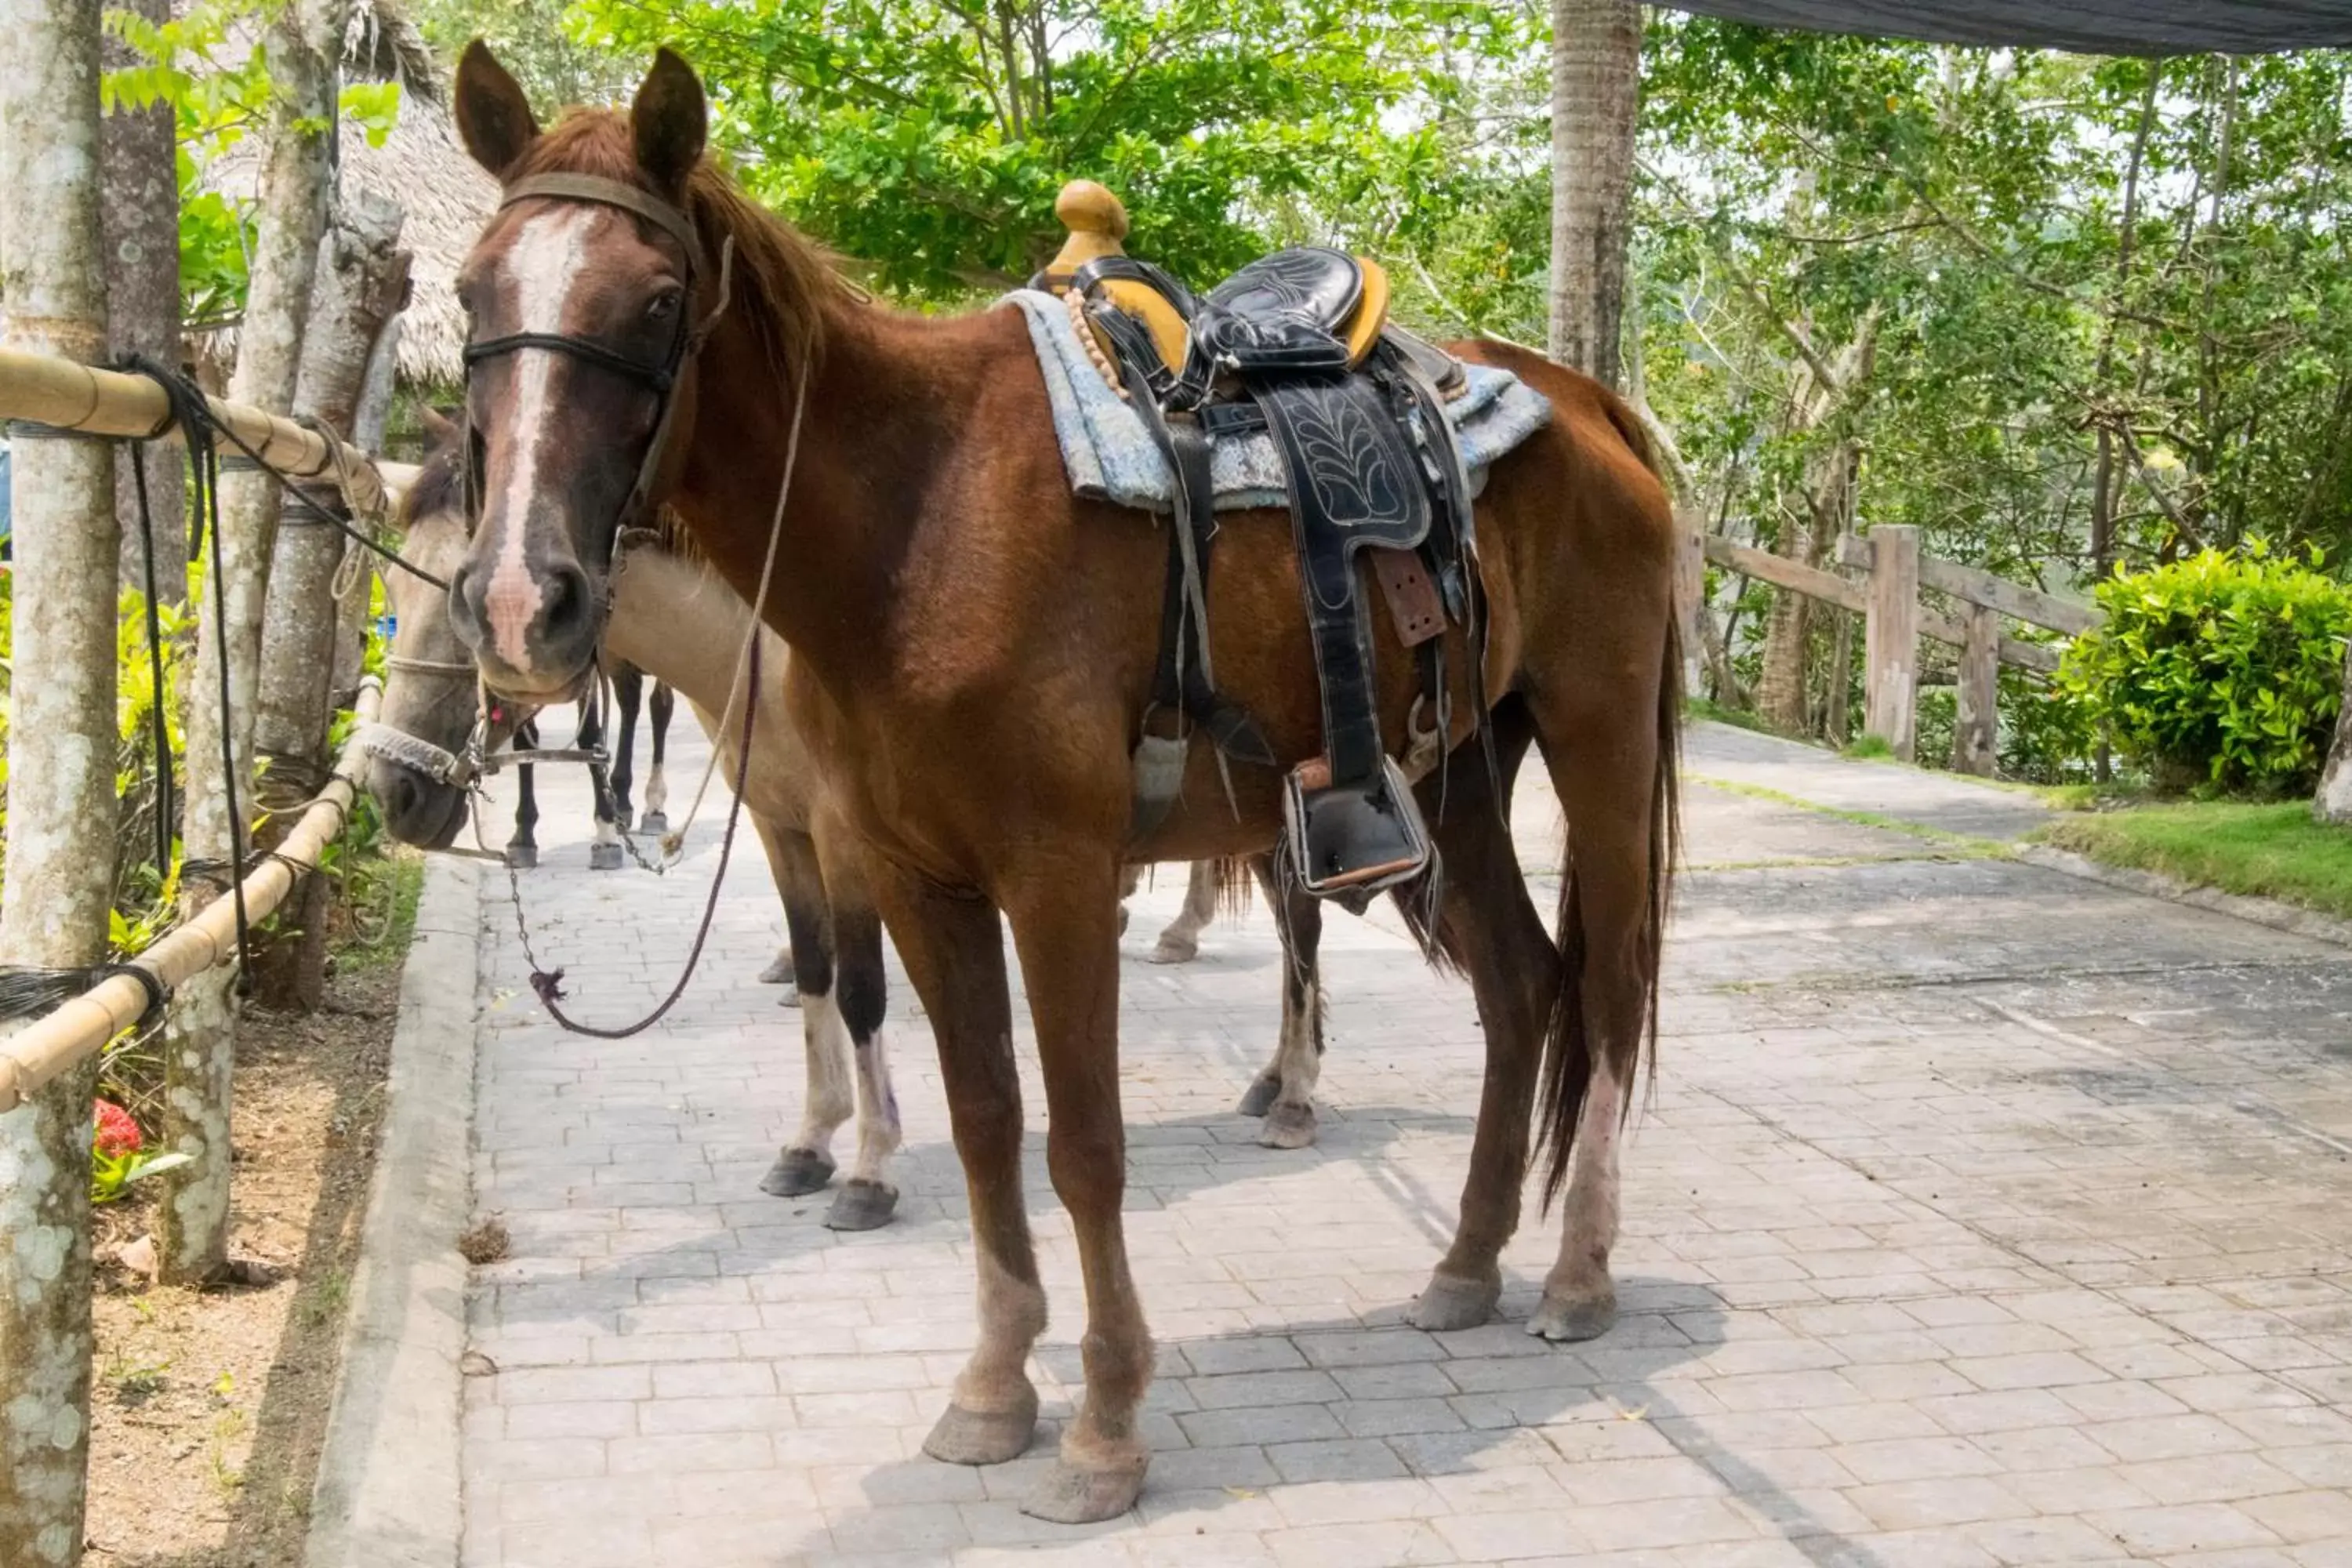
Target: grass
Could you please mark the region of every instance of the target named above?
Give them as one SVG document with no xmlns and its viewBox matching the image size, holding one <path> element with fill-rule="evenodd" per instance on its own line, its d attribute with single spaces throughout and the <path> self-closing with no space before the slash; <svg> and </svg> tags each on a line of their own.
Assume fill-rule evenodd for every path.
<svg viewBox="0 0 2352 1568">
<path fill-rule="evenodd" d="M 2352 830 L 2315 823 L 2306 803 L 2250 804 L 2214 802 L 2177 804 L 2073 816 L 2052 822 L 2038 834 L 2042 841 L 2109 865 L 2152 871 L 2227 892 L 2275 899 L 2352 919 Z"/>
<path fill-rule="evenodd" d="M 339 953 L 339 963 L 351 969 L 364 970 L 403 962 L 413 936 L 425 867 L 422 855 L 410 851 L 396 851 L 373 868 L 362 883 L 352 921 L 355 936 Z"/>
<path fill-rule="evenodd" d="M 1916 838 L 1935 846 L 1940 855 L 1954 858 L 2001 858 L 2010 855 L 2010 847 L 1997 840 L 1959 834 L 1868 811 L 1831 806 L 1765 786 L 1687 773 L 1684 782 L 1785 805 L 1858 826 L 1888 831 Z"/>
<path fill-rule="evenodd" d="M 1841 755 L 1850 760 L 1893 760 L 1895 754 L 1892 744 L 1882 736 L 1865 734 L 1840 747 Z"/>
<path fill-rule="evenodd" d="M 1769 734 L 1774 732 L 1757 714 L 1726 707 L 1706 698 L 1692 697 L 1685 700 L 1685 717 L 1689 720 L 1712 721 L 1760 733 Z"/>
</svg>

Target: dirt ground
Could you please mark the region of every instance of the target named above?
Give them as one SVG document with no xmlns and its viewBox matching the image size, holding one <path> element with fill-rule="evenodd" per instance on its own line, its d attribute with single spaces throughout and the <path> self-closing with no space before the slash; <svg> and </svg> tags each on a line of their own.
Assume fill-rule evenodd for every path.
<svg viewBox="0 0 2352 1568">
<path fill-rule="evenodd" d="M 313 1479 L 335 1383 L 350 1280 L 375 1148 L 400 974 L 397 959 L 344 970 L 330 979 L 324 1009 L 308 1018 L 247 1009 L 241 1024 L 235 1112 L 233 1259 L 267 1265 L 273 1282 L 204 1292 L 151 1287 L 111 1257 L 151 1226 L 152 1186 L 100 1210 L 88 1559 L 106 1568 L 285 1568 L 300 1561 Z"/>
</svg>

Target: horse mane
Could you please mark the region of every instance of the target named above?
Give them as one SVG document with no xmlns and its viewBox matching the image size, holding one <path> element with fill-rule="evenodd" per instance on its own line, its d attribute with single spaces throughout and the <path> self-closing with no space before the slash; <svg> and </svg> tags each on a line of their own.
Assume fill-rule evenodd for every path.
<svg viewBox="0 0 2352 1568">
<path fill-rule="evenodd" d="M 715 265 L 728 239 L 733 247 L 729 311 L 750 317 L 780 377 L 785 365 L 813 365 L 822 357 L 826 306 L 853 298 L 828 252 L 751 200 L 707 155 L 698 161 L 688 177 L 685 207 Z M 506 176 L 509 181 L 532 174 L 565 173 L 592 174 L 660 195 L 637 163 L 631 123 L 623 110 L 574 107 L 551 130 L 533 140 Z"/>
<path fill-rule="evenodd" d="M 462 508 L 462 479 L 458 460 L 462 437 L 455 432 L 434 444 L 403 498 L 398 511 L 401 531 L 404 532 L 417 521 Z"/>
</svg>

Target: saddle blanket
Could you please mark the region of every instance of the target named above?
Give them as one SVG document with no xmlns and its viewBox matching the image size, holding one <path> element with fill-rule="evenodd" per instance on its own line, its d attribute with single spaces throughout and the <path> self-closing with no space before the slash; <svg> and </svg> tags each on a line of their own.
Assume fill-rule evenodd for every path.
<svg viewBox="0 0 2352 1568">
<path fill-rule="evenodd" d="M 1078 341 L 1066 301 L 1042 290 L 1021 289 L 1004 295 L 998 307 L 1022 310 L 1049 395 L 1057 440 L 1075 493 L 1160 513 L 1173 509 L 1173 475 L 1138 413 L 1108 385 Z M 1487 468 L 1543 425 L 1550 416 L 1549 400 L 1507 371 L 1466 363 L 1466 390 L 1445 406 L 1475 496 L 1482 489 Z M 1219 510 L 1287 507 L 1286 472 L 1272 435 L 1261 431 L 1242 437 L 1219 436 L 1211 446 L 1214 503 Z"/>
</svg>

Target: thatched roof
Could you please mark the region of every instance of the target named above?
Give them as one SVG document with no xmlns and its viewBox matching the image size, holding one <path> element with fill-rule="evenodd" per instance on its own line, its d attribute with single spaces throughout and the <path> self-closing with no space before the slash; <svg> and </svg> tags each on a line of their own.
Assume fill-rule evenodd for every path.
<svg viewBox="0 0 2352 1568">
<path fill-rule="evenodd" d="M 412 299 L 403 320 L 397 369 L 407 384 L 451 385 L 461 380 L 466 323 L 452 289 L 456 273 L 496 207 L 498 186 L 462 149 L 447 108 L 439 66 L 415 26 L 385 0 L 361 0 L 347 40 L 345 69 L 354 79 L 399 80 L 402 88 L 397 121 L 381 147 L 370 146 L 362 129 L 347 121 L 340 126 L 340 178 L 346 187 L 390 200 L 404 209 L 403 243 L 412 252 Z M 261 162 L 257 139 L 247 138 L 215 159 L 205 171 L 205 184 L 240 201 L 255 200 Z M 205 355 L 226 363 L 234 360 L 234 332 L 212 333 Z"/>
</svg>

